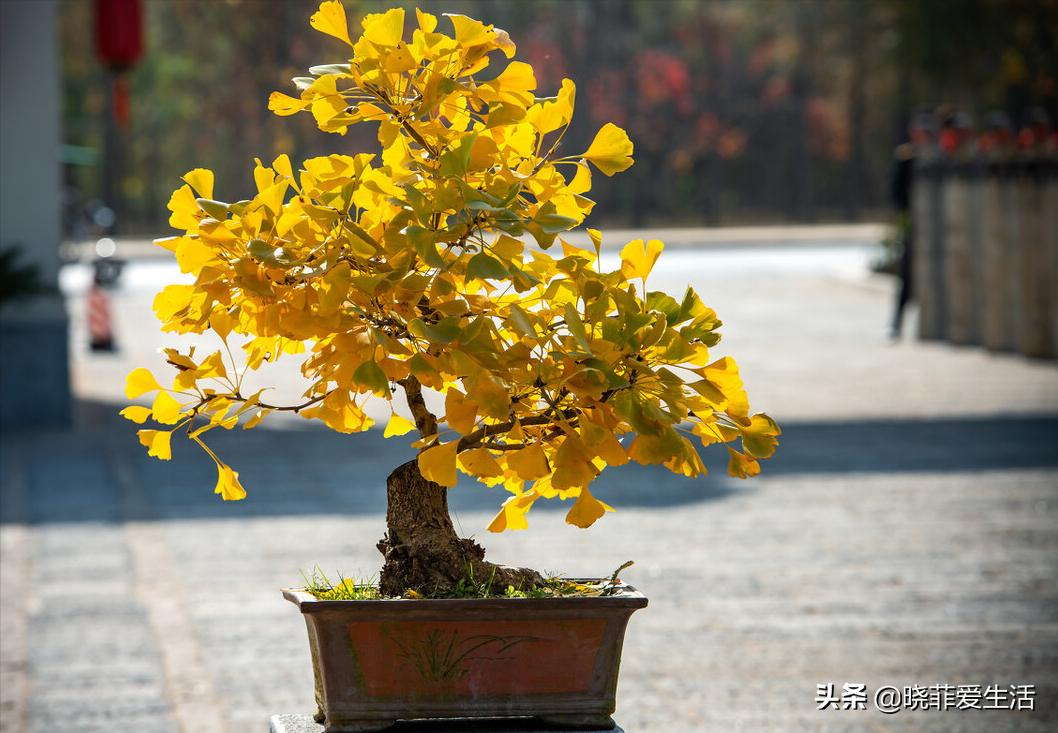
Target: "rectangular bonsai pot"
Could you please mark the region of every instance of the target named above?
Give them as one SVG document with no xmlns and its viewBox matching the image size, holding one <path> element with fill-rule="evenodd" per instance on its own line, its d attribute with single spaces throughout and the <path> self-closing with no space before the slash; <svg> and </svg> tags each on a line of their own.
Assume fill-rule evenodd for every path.
<svg viewBox="0 0 1058 733">
<path fill-rule="evenodd" d="M 418 719 L 531 716 L 562 727 L 612 729 L 620 655 L 628 619 L 634 611 L 647 605 L 647 598 L 630 586 L 618 585 L 618 592 L 610 596 L 521 599 L 453 599 L 322 601 L 303 591 L 283 590 L 284 598 L 298 605 L 306 621 L 314 669 L 318 722 L 325 722 L 327 733 L 381 730 L 399 720 Z"/>
</svg>

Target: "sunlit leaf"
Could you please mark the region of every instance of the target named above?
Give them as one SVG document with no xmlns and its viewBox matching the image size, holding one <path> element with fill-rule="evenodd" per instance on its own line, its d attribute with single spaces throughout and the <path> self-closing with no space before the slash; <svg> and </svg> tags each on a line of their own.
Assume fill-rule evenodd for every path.
<svg viewBox="0 0 1058 733">
<path fill-rule="evenodd" d="M 600 129 L 587 151 L 581 156 L 595 165 L 606 175 L 610 176 L 627 168 L 632 164 L 633 145 L 624 130 L 612 123 L 608 123 Z"/>
<path fill-rule="evenodd" d="M 494 33 L 481 22 L 463 15 L 445 13 L 454 26 L 456 42 L 461 46 L 466 47 L 487 43 L 494 39 Z"/>
<path fill-rule="evenodd" d="M 232 320 L 228 311 L 226 308 L 219 307 L 214 309 L 210 312 L 209 319 L 210 328 L 223 340 L 227 338 L 232 329 Z"/>
<path fill-rule="evenodd" d="M 449 426 L 461 434 L 466 435 L 473 431 L 477 418 L 477 403 L 470 399 L 454 388 L 450 388 L 446 393 L 445 406 L 445 412 Z"/>
<path fill-rule="evenodd" d="M 586 447 L 597 456 L 603 459 L 609 466 L 619 466 L 627 464 L 629 460 L 624 448 L 617 437 L 612 431 L 598 426 L 585 420 L 581 426 L 582 439 Z"/>
<path fill-rule="evenodd" d="M 500 511 L 488 526 L 488 531 L 495 533 L 503 532 L 508 529 L 516 530 L 529 528 L 525 516 L 533 504 L 540 496 L 536 491 L 532 490 L 519 495 L 510 497 L 504 504 Z"/>
<path fill-rule="evenodd" d="M 178 402 L 165 391 L 160 391 L 156 397 L 152 406 L 152 411 L 154 419 L 158 422 L 164 424 L 175 424 L 183 418 L 182 409 L 182 405 Z"/>
<path fill-rule="evenodd" d="M 363 38 L 378 46 L 394 47 L 400 44 L 402 38 L 405 13 L 404 8 L 393 8 L 384 13 L 368 15 L 362 23 L 364 29 Z"/>
<path fill-rule="evenodd" d="M 458 338 L 462 331 L 461 319 L 454 317 L 447 317 L 439 322 L 431 324 L 416 318 L 409 322 L 408 329 L 415 336 L 439 343 L 446 344 Z"/>
<path fill-rule="evenodd" d="M 246 493 L 239 481 L 239 473 L 235 471 L 229 466 L 217 460 L 218 476 L 218 480 L 214 493 L 220 494 L 225 501 L 245 499 Z"/>
<path fill-rule="evenodd" d="M 425 479 L 446 487 L 454 487 L 457 482 L 456 457 L 458 449 L 458 444 L 456 440 L 429 448 L 419 453 L 417 460 L 420 471 Z"/>
<path fill-rule="evenodd" d="M 384 437 L 398 436 L 406 434 L 416 428 L 415 423 L 393 412 L 384 431 Z"/>
<path fill-rule="evenodd" d="M 307 100 L 298 99 L 279 92 L 272 92 L 269 97 L 268 102 L 268 109 L 276 114 L 280 116 L 287 116 L 295 114 L 307 108 L 311 103 L 311 99 Z"/>
<path fill-rule="evenodd" d="M 574 505 L 566 515 L 566 523 L 582 528 L 587 528 L 591 526 L 608 511 L 615 511 L 612 507 L 596 499 L 587 488 L 583 487 Z"/>
<path fill-rule="evenodd" d="M 127 419 L 142 425 L 151 415 L 152 411 L 150 408 L 142 406 L 131 406 L 123 409 L 118 413 Z"/>
<path fill-rule="evenodd" d="M 587 228 L 586 230 L 592 242 L 596 252 L 597 257 L 601 257 L 601 249 L 602 235 L 597 229 Z"/>
<path fill-rule="evenodd" d="M 484 252 L 480 252 L 472 257 L 467 264 L 466 275 L 467 279 L 480 279 L 503 280 L 510 278 L 510 274 L 500 261 Z"/>
<path fill-rule="evenodd" d="M 481 478 L 491 478 L 503 475 L 503 470 L 487 448 L 480 447 L 459 454 L 458 458 L 460 466 L 469 474 Z"/>
<path fill-rule="evenodd" d="M 214 176 L 213 172 L 207 169 L 197 168 L 183 176 L 183 180 L 187 183 L 197 192 L 198 196 L 204 199 L 211 199 L 213 195 L 214 180 Z"/>
<path fill-rule="evenodd" d="M 489 375 L 483 374 L 474 380 L 467 395 L 477 403 L 484 413 L 490 417 L 502 420 L 509 417 L 510 396 L 507 390 L 496 378 Z"/>
<path fill-rule="evenodd" d="M 648 276 L 661 253 L 664 247 L 663 243 L 657 240 L 651 240 L 645 244 L 641 238 L 630 242 L 622 249 L 620 255 L 622 263 L 622 275 L 627 279 L 644 279 Z"/>
<path fill-rule="evenodd" d="M 556 451 L 553 463 L 554 472 L 551 478 L 551 485 L 558 490 L 564 490 L 569 488 L 585 486 L 593 480 L 598 473 L 598 469 L 593 464 L 592 460 L 593 456 L 578 438 L 568 435 Z"/>
<path fill-rule="evenodd" d="M 144 394 L 144 393 L 161 389 L 161 387 L 148 369 L 140 367 L 135 369 L 127 375 L 126 381 L 125 394 L 128 399 L 134 399 Z"/>
<path fill-rule="evenodd" d="M 340 0 L 330 0 L 321 4 L 319 10 L 311 16 L 310 21 L 312 27 L 319 31 L 335 37 L 351 45 L 344 7 Z"/>
<path fill-rule="evenodd" d="M 743 448 L 746 454 L 756 459 L 769 458 L 774 452 L 778 442 L 776 437 L 782 433 L 773 419 L 763 414 L 756 414 L 750 420 L 750 425 L 740 429 Z"/>
<path fill-rule="evenodd" d="M 733 477 L 745 479 L 760 474 L 760 466 L 758 462 L 752 458 L 741 453 L 734 449 L 729 447 L 729 455 L 728 474 Z"/>
<path fill-rule="evenodd" d="M 536 443 L 507 455 L 507 462 L 511 469 L 524 481 L 533 481 L 549 474 L 551 470 L 546 456 L 540 444 Z"/>
<path fill-rule="evenodd" d="M 148 448 L 149 455 L 165 460 L 171 460 L 171 431 L 155 430 L 139 430 L 138 436 L 141 443 Z"/>
<path fill-rule="evenodd" d="M 389 392 L 389 381 L 387 376 L 375 361 L 366 361 L 357 367 L 352 376 L 352 381 L 361 388 L 367 389 L 379 396 L 386 396 Z"/>
</svg>

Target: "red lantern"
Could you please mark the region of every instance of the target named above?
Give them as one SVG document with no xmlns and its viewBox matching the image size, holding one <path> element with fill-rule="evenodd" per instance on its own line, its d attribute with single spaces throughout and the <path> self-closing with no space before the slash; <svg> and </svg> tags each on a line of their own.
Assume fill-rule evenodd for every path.
<svg viewBox="0 0 1058 733">
<path fill-rule="evenodd" d="M 139 0 L 95 0 L 95 43 L 96 53 L 104 64 L 113 71 L 119 71 L 127 69 L 134 65 L 143 54 L 144 49 L 141 6 Z"/>
<path fill-rule="evenodd" d="M 113 116 L 119 127 L 127 126 L 129 119 L 128 83 L 122 72 L 132 67 L 142 56 L 144 49 L 140 0 L 95 0 L 95 46 L 96 52 L 103 64 L 113 72 L 112 84 Z"/>
</svg>

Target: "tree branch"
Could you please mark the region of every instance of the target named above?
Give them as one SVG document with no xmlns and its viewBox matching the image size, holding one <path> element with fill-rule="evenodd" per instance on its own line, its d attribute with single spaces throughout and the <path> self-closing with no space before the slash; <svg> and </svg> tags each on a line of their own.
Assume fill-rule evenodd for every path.
<svg viewBox="0 0 1058 733">
<path fill-rule="evenodd" d="M 324 400 L 331 392 L 313 398 L 302 404 L 294 406 L 276 406 L 261 402 L 256 403 L 258 407 L 274 411 L 291 411 L 296 412 L 309 407 Z M 235 399 L 238 401 L 246 402 L 247 400 L 238 395 Z"/>
<path fill-rule="evenodd" d="M 404 388 L 407 403 L 421 437 L 425 438 L 437 434 L 438 430 L 436 417 L 429 411 L 423 398 L 421 384 L 415 376 L 410 374 L 398 383 Z"/>
<path fill-rule="evenodd" d="M 460 439 L 457 449 L 457 453 L 480 446 L 486 438 L 490 436 L 504 433 L 514 428 L 517 423 L 523 426 L 532 426 L 553 424 L 557 418 L 544 415 L 538 415 L 514 421 L 510 421 L 493 425 L 486 425 Z M 577 412 L 571 409 L 561 412 L 558 416 L 564 419 L 570 419 L 576 416 Z M 511 445 L 509 449 L 524 447 L 519 445 Z M 493 443 L 488 447 L 499 446 L 504 444 Z"/>
</svg>

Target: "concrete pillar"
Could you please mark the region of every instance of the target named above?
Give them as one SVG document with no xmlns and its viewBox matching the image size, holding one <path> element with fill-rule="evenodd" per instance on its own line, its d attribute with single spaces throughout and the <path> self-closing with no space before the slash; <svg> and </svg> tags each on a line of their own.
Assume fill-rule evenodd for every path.
<svg viewBox="0 0 1058 733">
<path fill-rule="evenodd" d="M 1038 154 L 1026 163 L 1026 170 L 1021 182 L 1022 200 L 1020 209 L 1021 229 L 1021 244 L 1018 337 L 1018 350 L 1026 356 L 1047 358 L 1056 355 L 1050 316 L 1054 308 L 1053 276 L 1048 208 L 1054 208 L 1056 202 L 1048 200 L 1048 193 L 1051 189 L 1048 184 L 1044 159 Z"/>
<path fill-rule="evenodd" d="M 70 422 L 71 406 L 68 371 L 67 314 L 57 289 L 61 235 L 60 106 L 60 81 L 57 33 L 58 3 L 53 0 L 1 0 L 0 5 L 0 82 L 3 92 L 0 117 L 0 249 L 19 248 L 19 265 L 36 267 L 46 293 L 24 300 L 4 303 L 0 312 L 0 428 L 7 429 L 64 425 Z"/>
<path fill-rule="evenodd" d="M 1010 304 L 1013 298 L 1012 287 L 1013 279 L 1010 271 L 1011 229 L 1008 216 L 1011 194 L 1010 173 L 1006 166 L 1001 164 L 993 167 L 982 183 L 981 202 L 981 274 L 982 280 L 979 301 L 979 310 L 981 318 L 981 342 L 986 348 L 996 351 L 1011 351 L 1014 347 L 1014 325 Z"/>
<path fill-rule="evenodd" d="M 944 266 L 941 274 L 944 283 L 943 296 L 946 300 L 946 319 L 945 332 L 949 341 L 956 344 L 968 344 L 974 342 L 975 320 L 973 297 L 974 273 L 971 249 L 971 180 L 961 168 L 947 177 L 943 185 L 942 195 L 945 227 L 942 245 Z"/>
<path fill-rule="evenodd" d="M 983 203 L 985 172 L 984 160 L 975 160 L 969 183 L 968 218 L 968 234 L 970 279 L 968 297 L 968 305 L 971 315 L 971 324 L 967 343 L 978 345 L 982 344 L 982 323 L 981 294 L 984 288 L 985 273 L 983 267 L 984 233 Z"/>
<path fill-rule="evenodd" d="M 1023 166 L 1021 173 L 1018 177 L 1017 213 L 1019 232 L 1015 275 L 1017 284 L 1015 295 L 1016 330 L 1015 335 L 1016 349 L 1021 354 L 1032 355 L 1038 346 L 1038 337 L 1034 314 L 1037 299 L 1034 270 L 1037 266 L 1035 252 L 1040 234 L 1038 225 L 1039 221 L 1035 211 L 1038 206 L 1035 183 L 1029 174 L 1027 166 Z"/>
<path fill-rule="evenodd" d="M 1045 201 L 1046 226 L 1045 239 L 1047 243 L 1049 264 L 1048 266 L 1049 282 L 1047 290 L 1049 297 L 1047 315 L 1051 335 L 1052 357 L 1058 359 L 1058 151 L 1053 151 L 1049 164 L 1049 172 L 1046 180 Z"/>
<path fill-rule="evenodd" d="M 913 264 L 913 291 L 919 307 L 919 338 L 925 340 L 941 340 L 945 338 L 947 326 L 944 266 L 944 252 L 945 220 L 943 208 L 943 188 L 945 181 L 943 162 L 927 155 L 925 160 L 916 167 L 912 198 L 912 213 L 914 225 Z"/>
</svg>

